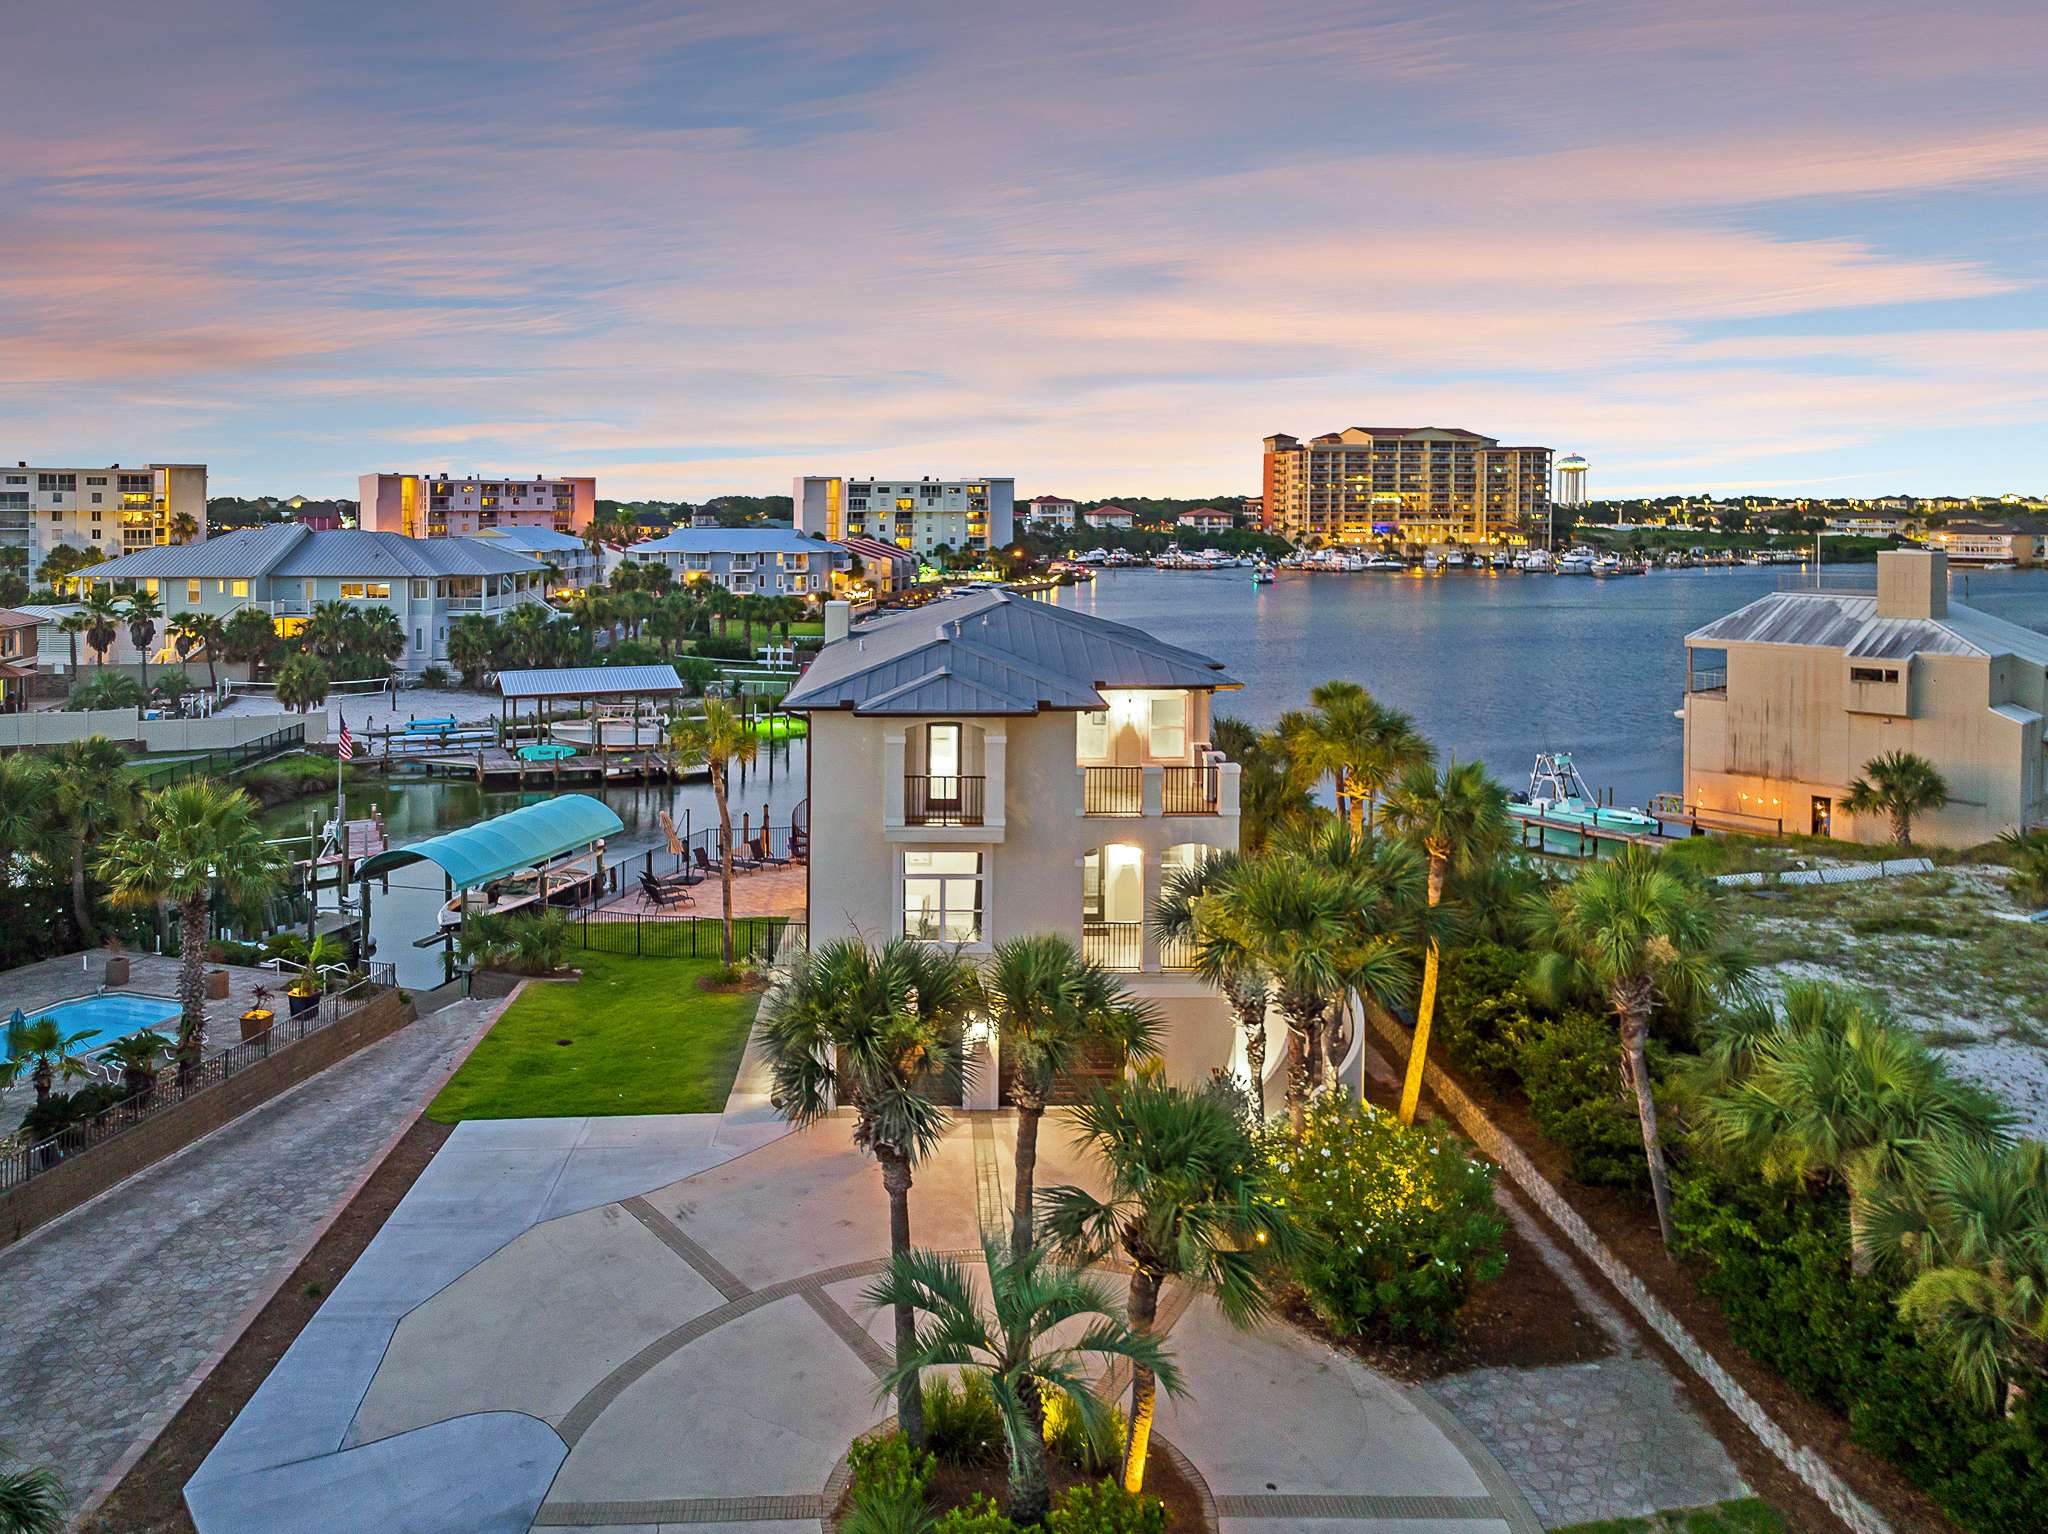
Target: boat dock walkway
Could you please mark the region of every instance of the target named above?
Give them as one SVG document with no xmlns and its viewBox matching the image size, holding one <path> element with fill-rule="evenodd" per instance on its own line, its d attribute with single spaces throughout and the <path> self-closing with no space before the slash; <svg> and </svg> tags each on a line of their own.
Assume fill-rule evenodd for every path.
<svg viewBox="0 0 2048 1534">
<path fill-rule="evenodd" d="M 467 749 L 415 754 L 394 760 L 391 766 L 423 772 L 430 776 L 470 776 L 480 783 L 513 781 L 522 786 L 532 783 L 556 786 L 615 782 L 684 781 L 708 775 L 705 766 L 686 767 L 669 750 L 651 749 L 584 754 L 534 762 L 500 745 L 480 745 Z"/>
</svg>

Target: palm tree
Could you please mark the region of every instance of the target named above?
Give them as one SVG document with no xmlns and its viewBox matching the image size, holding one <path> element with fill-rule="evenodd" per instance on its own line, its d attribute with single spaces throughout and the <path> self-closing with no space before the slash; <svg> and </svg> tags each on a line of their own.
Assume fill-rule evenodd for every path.
<svg viewBox="0 0 2048 1534">
<path fill-rule="evenodd" d="M 448 638 L 448 658 L 461 675 L 465 688 L 480 688 L 484 679 L 493 666 L 498 644 L 497 625 L 492 619 L 480 615 L 469 614 L 456 617 L 450 624 Z"/>
<path fill-rule="evenodd" d="M 1200 863 L 1176 868 L 1164 878 L 1153 916 L 1162 940 L 1183 945 L 1193 956 L 1196 973 L 1223 993 L 1236 1015 L 1243 1037 L 1252 1090 L 1262 1122 L 1265 1118 L 1265 1062 L 1267 1054 L 1267 1014 L 1272 991 L 1251 950 L 1226 931 L 1219 932 L 1214 941 L 1202 942 L 1201 903 L 1237 875 L 1244 861 L 1243 853 L 1213 852 Z"/>
<path fill-rule="evenodd" d="M 1232 1324 L 1247 1327 L 1268 1309 L 1271 1281 L 1302 1245 L 1297 1226 L 1265 1192 L 1265 1156 L 1224 1093 L 1167 1084 L 1153 1071 L 1111 1089 L 1098 1089 L 1075 1116 L 1075 1144 L 1094 1152 L 1109 1177 L 1109 1191 L 1100 1197 L 1077 1185 L 1048 1189 L 1043 1199 L 1043 1228 L 1069 1260 L 1089 1264 L 1119 1250 L 1132 1265 L 1126 1311 L 1133 1329 L 1148 1336 L 1154 1330 L 1161 1287 L 1169 1277 L 1209 1293 Z M 1155 1402 L 1153 1369 L 1135 1359 L 1124 1474 L 1126 1490 L 1142 1490 Z"/>
<path fill-rule="evenodd" d="M 251 679 L 255 677 L 259 666 L 276 652 L 279 642 L 274 620 L 259 608 L 245 607 L 236 610 L 224 621 L 221 638 L 221 652 L 224 659 L 246 665 Z"/>
<path fill-rule="evenodd" d="M 178 1052 L 181 1087 L 196 1073 L 204 1028 L 203 982 L 209 906 L 216 889 L 238 907 L 269 897 L 283 877 L 280 854 L 267 843 L 255 803 L 245 792 L 197 778 L 144 795 L 139 824 L 111 836 L 98 865 L 117 907 L 147 909 L 166 902 L 177 906 L 180 920 L 180 1026 Z"/>
<path fill-rule="evenodd" d="M 58 630 L 67 637 L 69 648 L 69 672 L 75 676 L 79 667 L 78 652 L 79 637 L 88 631 L 93 621 L 88 610 L 80 609 L 65 614 L 58 622 Z"/>
<path fill-rule="evenodd" d="M 111 588 L 95 581 L 90 587 L 81 602 L 82 615 L 87 620 L 84 629 L 89 647 L 95 652 L 98 666 L 104 667 L 107 655 L 115 641 L 122 618 L 122 610 Z"/>
<path fill-rule="evenodd" d="M 197 520 L 188 512 L 180 511 L 172 515 L 169 524 L 169 541 L 174 544 L 187 544 L 197 537 L 199 530 Z"/>
<path fill-rule="evenodd" d="M 329 690 L 331 679 L 327 664 L 311 651 L 288 656 L 277 669 L 275 680 L 275 695 L 280 705 L 295 711 L 306 712 L 323 705 Z"/>
<path fill-rule="evenodd" d="M 101 839 L 126 820 L 136 801 L 136 791 L 127 771 L 127 754 L 118 744 L 104 737 L 94 736 L 81 741 L 65 742 L 51 750 L 48 760 L 54 788 L 52 832 L 68 856 L 74 921 L 82 944 L 91 945 L 96 937 L 87 880 L 89 855 L 95 852 Z"/>
<path fill-rule="evenodd" d="M 707 761 L 719 816 L 720 875 L 722 898 L 722 951 L 724 964 L 730 968 L 733 961 L 733 922 L 732 909 L 733 841 L 728 795 L 728 768 L 735 761 L 744 767 L 756 760 L 760 739 L 726 699 L 713 697 L 704 699 L 702 715 L 677 717 L 670 726 L 671 749 L 687 760 L 701 754 Z"/>
<path fill-rule="evenodd" d="M 1598 862 L 1548 892 L 1531 898 L 1526 916 L 1532 938 L 1543 953 L 1531 975 L 1536 987 L 1555 996 L 1582 985 L 1600 992 L 1618 1021 L 1622 1076 L 1635 1098 L 1660 1229 L 1667 1251 L 1672 1241 L 1669 1182 L 1646 1055 L 1648 1026 L 1658 1004 L 1689 1005 L 1742 982 L 1743 970 L 1724 945 L 1725 919 L 1709 888 L 1661 863 L 1658 852 L 1633 844 L 1611 861 Z"/>
<path fill-rule="evenodd" d="M 404 653 L 407 641 L 405 630 L 392 608 L 380 605 L 361 610 L 357 615 L 349 646 L 351 653 L 368 656 L 386 668 L 393 667 Z"/>
<path fill-rule="evenodd" d="M 304 653 L 326 660 L 333 660 L 347 653 L 357 626 L 357 612 L 350 604 L 339 600 L 324 600 L 316 603 L 299 636 Z"/>
<path fill-rule="evenodd" d="M 966 1020 L 982 1004 L 976 973 L 956 955 L 914 940 L 897 938 L 876 951 L 850 937 L 829 942 L 806 953 L 763 1007 L 759 1030 L 771 1064 L 772 1102 L 783 1116 L 801 1126 L 813 1123 L 841 1101 L 854 1109 L 853 1143 L 877 1159 L 889 1205 L 891 1257 L 900 1258 L 911 1250 L 908 1197 L 915 1169 L 939 1146 L 950 1121 L 938 1098 L 942 1092 L 958 1100 L 958 1085 L 970 1069 L 961 1049 Z M 923 1446 L 922 1395 L 914 1369 L 895 1381 L 899 1427 L 914 1446 Z M 907 1303 L 895 1305 L 895 1350 L 899 1366 L 917 1346 L 913 1311 Z"/>
<path fill-rule="evenodd" d="M 88 1029 L 65 1033 L 53 1018 L 43 1017 L 31 1021 L 9 1022 L 6 1040 L 10 1080 L 27 1074 L 33 1086 L 38 1104 L 47 1101 L 56 1080 L 86 1076 L 91 1073 L 73 1057 L 81 1043 L 99 1036 L 100 1029 Z"/>
<path fill-rule="evenodd" d="M 1011 1096 L 1017 1119 L 1011 1251 L 1024 1252 L 1031 1244 L 1037 1141 L 1041 1121 L 1060 1075 L 1092 1056 L 1113 1053 L 1120 1062 L 1157 1055 L 1158 1014 L 1148 1005 L 1137 1001 L 1101 965 L 1086 959 L 1064 934 L 1047 933 L 1010 939 L 997 945 L 983 969 L 981 982 L 990 1017 L 999 1033 L 1001 1056 L 1012 1072 Z"/>
<path fill-rule="evenodd" d="M 119 1038 L 103 1052 L 108 1062 L 121 1068 L 124 1087 L 130 1099 L 140 1098 L 145 1103 L 154 1089 L 161 1064 L 167 1053 L 167 1045 L 163 1036 L 152 1028 Z"/>
<path fill-rule="evenodd" d="M 162 615 L 162 608 L 157 597 L 144 587 L 130 593 L 123 608 L 123 617 L 132 643 L 138 652 L 141 666 L 141 680 L 144 691 L 148 692 L 148 673 L 149 651 L 157 632 L 157 621 Z"/>
<path fill-rule="evenodd" d="M 1262 735 L 1245 721 L 1218 714 L 1211 719 L 1212 744 L 1240 768 L 1240 849 L 1248 854 L 1261 850 L 1275 832 L 1288 823 L 1306 817 L 1314 807 L 1309 792 L 1296 781 L 1279 735 Z"/>
<path fill-rule="evenodd" d="M 209 679 L 209 691 L 218 689 L 217 662 L 224 640 L 225 623 L 219 615 L 200 612 L 187 612 L 177 615 L 171 626 L 171 632 L 181 662 L 188 662 L 193 654 L 203 649 L 206 657 Z"/>
<path fill-rule="evenodd" d="M 1450 873 L 1469 874 L 1497 857 L 1511 835 L 1505 792 L 1476 761 L 1459 766 L 1454 760 L 1440 775 L 1424 763 L 1411 766 L 1399 779 L 1386 802 L 1386 815 L 1397 831 L 1421 849 L 1427 859 L 1427 907 L 1434 911 L 1441 903 Z M 1427 943 L 1421 992 L 1399 1108 L 1401 1123 L 1412 1124 L 1419 1100 L 1440 966 L 1440 943 L 1432 934 Z"/>
<path fill-rule="evenodd" d="M 47 760 L 22 752 L 16 752 L 0 758 L 0 887 L 13 887 L 16 857 L 44 842 L 52 826 L 51 794 L 54 788 Z"/>
<path fill-rule="evenodd" d="M 61 1534 L 68 1522 L 68 1504 L 60 1478 L 50 1469 L 0 1469 L 0 1534 Z"/>
<path fill-rule="evenodd" d="M 1434 753 L 1406 715 L 1378 703 L 1359 684 L 1331 680 L 1311 689 L 1311 710 L 1284 715 L 1277 731 L 1304 787 L 1326 776 L 1332 778 L 1339 812 L 1347 818 L 1355 833 L 1365 830 L 1374 801 L 1385 786 L 1411 767 L 1429 763 Z"/>
<path fill-rule="evenodd" d="M 1948 788 L 1940 772 L 1925 758 L 1906 751 L 1893 751 L 1866 762 L 1863 773 L 1851 785 L 1842 806 L 1856 815 L 1882 813 L 1890 817 L 1896 842 L 1909 849 L 1914 818 L 1948 804 Z"/>
<path fill-rule="evenodd" d="M 1786 987 L 1781 1013 L 1762 1000 L 1729 1010 L 1702 1025 L 1702 1052 L 1681 1079 L 1696 1132 L 1704 1142 L 1740 1157 L 1773 1181 L 1840 1180 L 1849 1195 L 1853 1266 L 1867 1272 L 1874 1254 L 1866 1235 L 1868 1201 L 1883 1186 L 1918 1187 L 1929 1156 L 1950 1142 L 1989 1143 L 2008 1139 L 2015 1119 L 1989 1094 L 1954 1077 L 1918 1037 L 1896 1026 L 1860 995 L 1836 985 L 1803 981 Z"/>
<path fill-rule="evenodd" d="M 883 1388 L 897 1388 L 929 1368 L 952 1367 L 984 1373 L 1002 1419 L 1010 1468 L 1005 1514 L 1022 1529 L 1043 1522 L 1050 1499 L 1040 1407 L 1047 1391 L 1065 1398 L 1086 1428 L 1099 1433 L 1108 1421 L 1104 1405 L 1089 1387 L 1089 1366 L 1125 1361 L 1177 1394 L 1181 1380 L 1160 1339 L 1126 1321 L 1111 1294 L 1080 1269 L 1054 1265 L 1042 1249 L 1029 1246 L 1009 1252 L 985 1235 L 982 1242 L 990 1295 L 985 1309 L 964 1266 L 952 1257 L 918 1249 L 895 1256 L 888 1273 L 864 1294 L 869 1305 L 921 1313 L 931 1321 L 883 1379 Z M 1056 1343 L 1052 1336 L 1064 1328 L 1073 1341 Z"/>
</svg>

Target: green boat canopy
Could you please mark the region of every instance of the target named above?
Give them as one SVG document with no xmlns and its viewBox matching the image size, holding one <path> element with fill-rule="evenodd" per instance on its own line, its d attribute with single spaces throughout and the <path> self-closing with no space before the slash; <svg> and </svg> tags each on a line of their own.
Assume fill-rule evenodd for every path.
<svg viewBox="0 0 2048 1534">
<path fill-rule="evenodd" d="M 468 889 L 554 858 L 620 832 L 624 823 L 606 804 L 586 794 L 565 794 L 512 811 L 494 819 L 373 855 L 356 868 L 357 879 L 373 878 L 419 861 L 429 861 L 441 867 L 457 889 Z"/>
</svg>

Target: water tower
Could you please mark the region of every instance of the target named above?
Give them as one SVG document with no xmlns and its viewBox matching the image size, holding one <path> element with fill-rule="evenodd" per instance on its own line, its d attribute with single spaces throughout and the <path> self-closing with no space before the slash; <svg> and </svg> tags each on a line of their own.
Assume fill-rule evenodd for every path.
<svg viewBox="0 0 2048 1534">
<path fill-rule="evenodd" d="M 1576 454 L 1569 454 L 1556 462 L 1557 504 L 1568 507 L 1580 507 L 1586 503 L 1586 483 L 1590 465 L 1587 460 Z"/>
</svg>

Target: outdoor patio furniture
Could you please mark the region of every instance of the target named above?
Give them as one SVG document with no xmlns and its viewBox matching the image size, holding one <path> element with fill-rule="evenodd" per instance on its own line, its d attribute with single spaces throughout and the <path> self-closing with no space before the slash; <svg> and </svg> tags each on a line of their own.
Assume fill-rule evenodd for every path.
<svg viewBox="0 0 2048 1534">
<path fill-rule="evenodd" d="M 640 878 L 641 891 L 648 902 L 658 909 L 673 905 L 693 904 L 693 897 L 681 887 L 663 884 L 644 874 Z"/>
<path fill-rule="evenodd" d="M 791 861 L 788 857 L 775 855 L 770 846 L 768 834 L 764 832 L 748 844 L 748 850 L 757 862 L 770 866 L 785 866 Z"/>
</svg>

